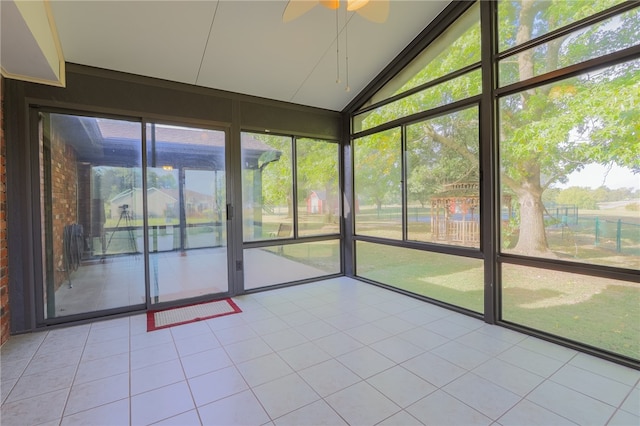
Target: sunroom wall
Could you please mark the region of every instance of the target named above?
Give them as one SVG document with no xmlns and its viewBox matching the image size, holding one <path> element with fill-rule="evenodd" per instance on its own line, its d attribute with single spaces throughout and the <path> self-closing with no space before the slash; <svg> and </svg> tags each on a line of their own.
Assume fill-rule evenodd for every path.
<svg viewBox="0 0 640 426">
<path fill-rule="evenodd" d="M 482 60 L 477 68 L 482 70 L 482 93 L 466 102 L 454 102 L 451 107 L 439 106 L 404 113 L 393 108 L 404 96 L 389 97 L 383 91 L 396 75 L 403 75 L 403 67 L 410 67 L 413 60 L 462 16 L 469 6 L 466 2 L 455 2 L 382 72 L 346 109 L 352 119 L 350 147 L 353 156 L 351 176 L 346 178 L 356 189 L 352 203 L 357 209 L 362 200 L 357 192 L 358 142 L 364 138 L 383 134 L 396 128 L 403 134 L 403 152 L 397 156 L 406 162 L 407 150 L 404 129 L 413 123 L 444 115 L 477 101 L 480 113 L 480 227 L 482 234 L 480 249 L 476 254 L 457 248 L 430 243 L 422 244 L 408 240 L 406 227 L 412 213 L 406 204 L 408 175 L 404 175 L 394 193 L 403 193 L 404 206 L 396 206 L 397 218 L 406 222 L 397 226 L 396 236 L 359 234 L 358 219 L 350 226 L 354 231 L 355 275 L 365 280 L 411 293 L 471 314 L 480 310 L 465 303 L 456 303 L 455 297 L 442 297 L 442 291 L 429 292 L 429 286 L 441 286 L 444 279 L 440 276 L 434 281 L 430 275 L 441 275 L 442 262 L 428 266 L 423 264 L 423 272 L 389 265 L 389 271 L 378 271 L 374 275 L 366 258 L 362 274 L 357 263 L 361 256 L 356 247 L 372 247 L 377 244 L 389 253 L 396 252 L 399 264 L 406 256 L 402 253 L 420 252 L 480 259 L 484 260 L 484 311 L 480 314 L 488 323 L 498 323 L 598 355 L 638 367 L 640 356 L 638 335 L 640 288 L 637 283 L 637 260 L 633 256 L 633 245 L 628 246 L 626 262 L 618 260 L 607 263 L 560 256 L 541 256 L 524 254 L 501 249 L 501 235 L 508 220 L 503 220 L 502 214 L 517 214 L 509 208 L 517 195 L 500 191 L 501 174 L 499 137 L 504 137 L 497 127 L 500 111 L 496 99 L 533 92 L 547 82 L 563 85 L 561 78 L 592 76 L 608 65 L 616 65 L 619 70 L 632 70 L 640 55 L 637 38 L 621 45 L 618 52 L 606 48 L 596 57 L 592 56 L 536 74 L 510 86 L 497 87 L 498 63 L 518 53 L 517 47 L 502 54 L 493 51 L 496 45 L 498 2 L 481 2 Z M 591 29 L 592 22 L 613 22 L 623 13 L 637 17 L 637 5 L 612 1 L 608 6 L 596 5 L 598 9 L 565 22 L 558 28 L 554 27 L 551 35 L 544 33 L 536 35 L 520 49 L 525 52 L 565 36 L 571 42 L 574 34 Z M 609 329 L 601 324 L 597 327 L 599 335 L 587 335 L 588 321 L 599 322 L 598 318 L 613 318 L 604 306 L 617 298 L 625 299 Z M 545 305 L 526 298 L 546 299 L 550 308 L 564 323 L 555 327 L 534 315 L 520 313 Z M 384 110 L 386 106 L 396 114 L 386 121 L 382 120 L 369 127 L 361 127 L 358 117 Z M 578 302 L 579 286 L 599 281 L 603 284 Z M 519 281 L 536 276 L 536 271 L 547 283 L 538 283 L 525 290 Z M 575 309 L 571 301 L 559 302 L 566 291 L 576 303 L 590 301 L 589 309 Z M 460 77 L 457 72 L 436 80 L 439 84 Z M 573 290 L 552 288 L 565 281 Z M 574 326 L 573 322 L 583 319 L 586 314 L 587 320 L 583 326 Z M 525 268 L 529 274 L 513 274 L 519 267 Z M 412 276 L 406 284 L 398 277 L 403 274 Z M 600 294 L 609 285 L 613 293 L 608 296 Z M 455 271 L 461 281 L 468 280 L 469 276 Z M 603 334 L 607 334 L 616 341 L 603 342 Z M 563 303 L 567 308 L 565 313 L 557 313 Z M 465 292 L 462 282 L 455 291 Z M 624 289 L 626 296 L 618 296 L 619 289 Z M 426 91 L 437 87 L 424 85 Z"/>
<path fill-rule="evenodd" d="M 12 80 L 4 80 L 3 109 L 5 116 L 3 123 L 3 148 L 6 140 L 7 211 L 8 223 L 12 230 L 7 237 L 8 263 L 12 273 L 8 280 L 8 289 L 3 288 L 3 302 L 10 296 L 11 333 L 27 332 L 36 328 L 36 312 L 38 305 L 35 294 L 38 277 L 38 258 L 35 254 L 42 247 L 38 240 L 43 224 L 33 218 L 40 217 L 36 180 L 39 168 L 37 152 L 32 146 L 37 136 L 30 133 L 37 127 L 37 116 L 32 114 L 31 107 L 41 107 L 54 111 L 113 117 L 127 117 L 197 126 L 228 129 L 228 149 L 239 156 L 241 131 L 247 130 L 279 132 L 298 136 L 334 140 L 341 139 L 341 114 L 337 112 L 172 82 L 72 64 L 67 65 L 67 87 L 59 88 Z M 238 188 L 231 196 L 238 207 L 242 204 Z M 242 244 L 239 240 L 232 250 L 241 258 Z M 3 327 L 9 310 L 3 306 Z M 3 262 L 2 283 L 6 280 L 6 268 Z M 230 173 L 241 173 L 230 169 Z M 7 251 L 1 250 L 3 257 Z"/>
</svg>

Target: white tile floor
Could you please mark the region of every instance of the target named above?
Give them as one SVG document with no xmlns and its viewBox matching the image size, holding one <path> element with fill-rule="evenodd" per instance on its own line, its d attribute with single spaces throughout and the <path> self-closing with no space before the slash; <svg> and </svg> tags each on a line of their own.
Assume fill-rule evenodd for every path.
<svg viewBox="0 0 640 426">
<path fill-rule="evenodd" d="M 337 279 L 235 298 L 243 313 L 147 333 L 143 315 L 13 337 L 1 349 L 2 425 L 257 425 L 504 425 L 640 425 L 640 372 L 495 326 L 432 305 L 347 278 Z"/>
<path fill-rule="evenodd" d="M 56 291 L 55 300 L 55 310 L 58 317 L 129 306 L 145 303 L 144 270 L 145 266 L 142 254 L 119 256 L 108 258 L 104 261 L 86 262 L 81 265 L 78 270 L 71 273 L 72 288 L 66 279 Z M 227 248 L 223 247 L 192 250 L 185 252 L 168 252 L 152 255 L 150 263 L 152 288 L 152 298 L 158 295 L 161 302 L 227 292 Z M 305 264 L 305 259 L 293 260 L 274 253 L 268 249 L 249 249 L 244 251 L 244 276 L 246 289 L 255 289 L 276 284 L 313 278 L 338 272 L 329 266 L 324 270 Z"/>
</svg>

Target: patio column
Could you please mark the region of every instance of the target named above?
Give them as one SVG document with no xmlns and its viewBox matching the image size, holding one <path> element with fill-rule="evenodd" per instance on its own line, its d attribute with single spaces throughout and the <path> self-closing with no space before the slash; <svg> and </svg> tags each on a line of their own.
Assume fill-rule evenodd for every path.
<svg viewBox="0 0 640 426">
<path fill-rule="evenodd" d="M 185 254 L 186 245 L 187 241 L 186 226 L 186 211 L 185 188 L 185 171 L 183 167 L 179 167 L 178 172 L 179 204 L 179 222 L 180 244 L 180 251 Z"/>
<path fill-rule="evenodd" d="M 262 167 L 257 167 L 259 168 L 254 169 L 253 178 L 253 229 L 254 239 L 262 239 L 262 212 L 263 208 L 262 185 Z"/>
</svg>

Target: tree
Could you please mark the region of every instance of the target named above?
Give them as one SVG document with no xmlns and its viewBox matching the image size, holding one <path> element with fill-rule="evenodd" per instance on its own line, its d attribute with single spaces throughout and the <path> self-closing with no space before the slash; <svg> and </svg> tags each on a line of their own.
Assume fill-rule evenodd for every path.
<svg viewBox="0 0 640 426">
<path fill-rule="evenodd" d="M 555 200 L 560 204 L 567 205 L 575 205 L 577 208 L 594 210 L 598 208 L 596 199 L 597 193 L 589 188 L 581 187 L 570 187 L 560 192 Z"/>
<path fill-rule="evenodd" d="M 101 198 L 106 201 L 109 201 L 117 195 L 128 190 L 130 191 L 136 188 L 141 188 L 142 184 L 142 176 L 140 168 L 117 167 L 105 166 L 93 167 L 94 177 L 99 178 L 100 184 L 96 189 L 95 198 Z"/>
<path fill-rule="evenodd" d="M 263 205 L 281 205 L 286 203 L 288 212 L 287 217 L 292 217 L 292 190 L 292 170 L 291 147 L 291 138 L 289 137 L 270 135 L 252 135 L 274 149 L 274 151 L 281 154 L 275 162 L 270 158 L 259 165 L 262 170 L 262 195 Z M 271 155 L 269 151 L 264 155 Z"/>
<path fill-rule="evenodd" d="M 310 190 L 324 190 L 328 196 L 332 194 L 337 194 L 339 178 L 338 167 L 338 145 L 325 141 L 301 138 L 296 140 L 297 160 L 296 158 L 297 174 L 298 201 L 305 200 Z M 265 161 L 262 171 L 262 197 L 265 204 L 281 205 L 287 203 L 287 217 L 293 217 L 293 187 L 292 138 L 283 136 L 263 135 L 253 135 L 274 149 L 264 154 L 268 156 L 278 151 L 280 155 L 277 161 Z"/>
<path fill-rule="evenodd" d="M 407 190 L 410 202 L 416 200 L 423 206 L 435 195 L 443 191 L 447 184 L 466 182 L 478 183 L 479 179 L 479 171 L 478 112 L 477 108 L 473 107 L 436 118 L 427 120 L 407 126 Z"/>
<path fill-rule="evenodd" d="M 519 215 L 519 236 L 513 251 L 528 255 L 553 257 L 546 240 L 543 195 L 557 183 L 567 183 L 567 176 L 591 163 L 624 165 L 640 173 L 637 155 L 640 150 L 640 58 L 541 86 L 530 87 L 518 93 L 502 97 L 499 101 L 499 142 L 501 191 L 514 197 L 519 205 L 515 210 Z M 501 86 L 523 81 L 635 45 L 640 40 L 639 7 L 618 17 L 591 26 L 576 33 L 554 38 L 538 47 L 520 52 L 499 61 L 499 79 Z M 407 188 L 409 194 L 422 202 L 443 182 L 453 182 L 478 168 L 478 151 L 464 131 L 478 117 L 464 116 L 452 121 L 449 125 L 437 125 L 437 120 L 426 122 L 419 129 L 423 134 L 414 137 L 424 143 L 419 153 L 408 152 L 409 160 L 414 156 L 416 162 L 408 177 Z M 611 7 L 612 1 L 519 0 L 499 2 L 499 49 L 503 51 Z M 397 94 L 450 73 L 479 60 L 480 44 L 479 14 L 472 7 L 450 29 L 444 38 L 451 41 L 446 49 L 437 41 L 419 56 L 425 59 L 424 65 L 393 94 Z M 363 122 L 369 127 L 480 93 L 481 79 L 479 71 L 473 71 L 377 108 Z M 469 25 L 469 15 L 478 22 Z M 428 54 L 433 47 L 437 54 Z M 443 146 L 449 154 L 443 155 Z"/>
<path fill-rule="evenodd" d="M 320 140 L 308 139 L 296 139 L 296 146 L 297 162 L 296 160 L 298 206 L 304 202 L 312 191 L 322 191 L 325 196 L 324 213 L 332 213 L 339 207 L 339 169 L 338 164 L 339 152 L 339 148 L 338 144 Z"/>
<path fill-rule="evenodd" d="M 636 156 L 640 146 L 637 123 L 640 118 L 640 61 L 635 61 L 603 69 L 551 84 L 526 90 L 520 93 L 503 98 L 500 103 L 500 133 L 501 179 L 503 185 L 516 194 L 520 208 L 520 235 L 514 251 L 522 254 L 553 257 L 546 239 L 542 198 L 544 191 L 559 182 L 566 182 L 567 175 L 593 162 L 604 164 L 614 163 L 638 169 Z M 597 24 L 578 35 L 556 38 L 540 48 L 520 52 L 514 61 L 508 59 L 500 71 L 519 82 L 608 52 L 613 48 L 624 44 L 630 39 L 638 39 L 637 12 L 631 12 L 622 17 L 617 24 Z M 520 44 L 580 17 L 589 15 L 603 9 L 603 2 L 572 2 L 558 1 L 548 2 L 523 0 L 503 4 L 500 25 L 502 39 Z"/>
<path fill-rule="evenodd" d="M 407 187 L 408 204 L 419 203 L 424 207 L 434 195 L 442 191 L 446 184 L 461 182 L 477 182 L 479 177 L 478 116 L 477 108 L 471 107 L 447 115 L 408 125 L 406 133 Z M 479 61 L 480 57 L 480 38 L 479 9 L 477 5 L 467 11 L 458 23 L 443 36 L 450 44 L 435 42 L 435 51 L 428 49 L 415 59 L 409 68 L 419 70 L 405 82 L 406 72 L 390 82 L 384 89 L 390 96 L 400 94 Z M 356 195 L 372 201 L 380 208 L 383 202 L 390 199 L 399 202 L 401 195 L 401 142 L 399 128 L 394 130 L 372 135 L 357 141 L 354 147 Z M 369 128 L 399 118 L 479 94 L 481 90 L 481 73 L 478 69 L 467 74 L 415 93 L 379 108 L 363 119 L 363 128 Z"/>
<path fill-rule="evenodd" d="M 398 129 L 391 130 L 358 139 L 354 142 L 355 196 L 365 203 L 371 202 L 376 205 L 379 213 L 384 203 L 400 202 L 401 193 L 401 170 L 400 133 Z"/>
</svg>

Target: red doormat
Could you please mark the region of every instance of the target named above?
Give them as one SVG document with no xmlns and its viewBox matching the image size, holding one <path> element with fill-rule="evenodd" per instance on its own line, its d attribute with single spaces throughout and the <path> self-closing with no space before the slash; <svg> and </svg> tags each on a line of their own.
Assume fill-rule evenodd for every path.
<svg viewBox="0 0 640 426">
<path fill-rule="evenodd" d="M 147 331 L 151 331 L 208 319 L 242 312 L 240 308 L 229 298 L 211 302 L 205 302 L 179 307 L 162 310 L 147 311 Z"/>
</svg>

